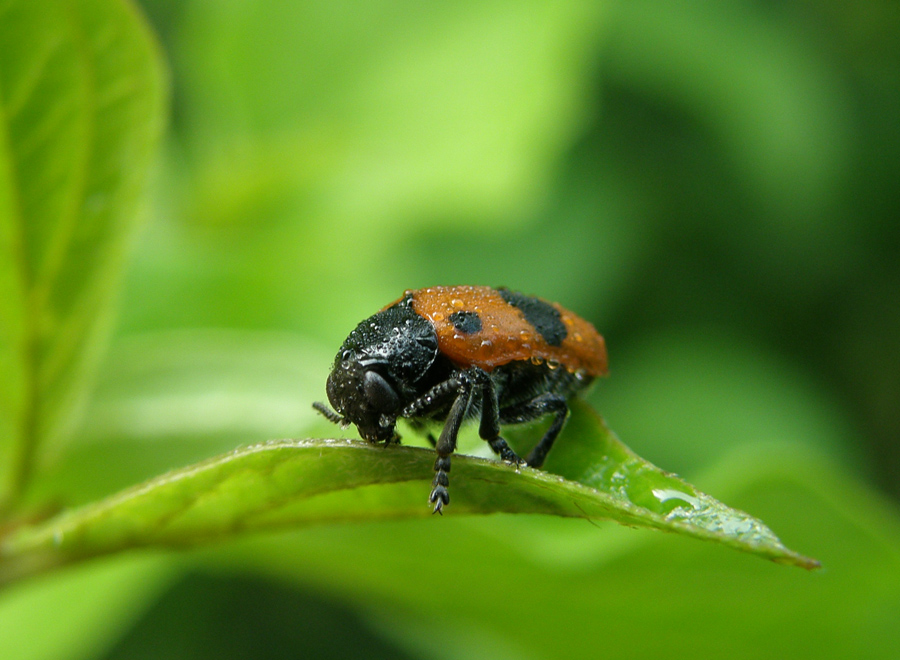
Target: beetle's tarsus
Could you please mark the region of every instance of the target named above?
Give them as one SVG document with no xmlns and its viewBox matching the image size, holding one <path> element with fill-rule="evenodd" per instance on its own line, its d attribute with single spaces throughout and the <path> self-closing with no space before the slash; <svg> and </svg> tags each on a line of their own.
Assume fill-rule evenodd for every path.
<svg viewBox="0 0 900 660">
<path fill-rule="evenodd" d="M 449 504 L 449 493 L 445 485 L 437 484 L 433 489 L 429 498 L 429 502 L 434 504 L 433 514 L 436 513 L 442 515 L 442 509 L 444 505 Z M 446 473 L 442 473 L 444 476 L 446 479 Z"/>
<path fill-rule="evenodd" d="M 515 452 L 502 437 L 498 436 L 497 437 L 489 440 L 488 441 L 490 447 L 503 461 L 516 466 L 517 468 L 521 465 L 525 464 L 525 461 L 515 453 Z"/>
<path fill-rule="evenodd" d="M 442 509 L 444 505 L 449 504 L 449 473 L 451 465 L 450 456 L 448 455 L 443 456 L 439 455 L 434 464 L 434 475 L 432 483 L 433 488 L 429 497 L 429 502 L 435 505 L 432 513 L 437 513 L 442 515 Z"/>
</svg>

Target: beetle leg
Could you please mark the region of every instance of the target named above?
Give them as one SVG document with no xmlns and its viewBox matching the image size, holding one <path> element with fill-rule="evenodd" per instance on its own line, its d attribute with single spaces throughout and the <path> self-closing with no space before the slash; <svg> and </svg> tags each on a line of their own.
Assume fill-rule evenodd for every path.
<svg viewBox="0 0 900 660">
<path fill-rule="evenodd" d="M 449 485 L 450 455 L 455 451 L 459 430 L 476 395 L 481 395 L 481 413 L 479 434 L 502 459 L 517 466 L 527 464 L 510 447 L 500 435 L 501 413 L 495 386 L 488 373 L 481 369 L 473 367 L 439 384 L 406 406 L 401 412 L 402 417 L 415 418 L 442 407 L 450 396 L 455 396 L 440 436 L 434 445 L 438 456 L 434 465 L 435 473 L 429 500 L 434 506 L 434 512 L 441 513 L 443 506 L 449 503 Z"/>
<path fill-rule="evenodd" d="M 458 396 L 464 379 L 453 377 L 436 385 L 403 408 L 400 413 L 401 418 L 414 418 L 424 416 L 443 407 L 451 399 Z"/>
<path fill-rule="evenodd" d="M 494 452 L 499 455 L 502 460 L 513 464 L 517 467 L 526 464 L 509 446 L 505 439 L 500 436 L 500 414 L 496 389 L 492 380 L 485 373 L 486 381 L 482 385 L 483 396 L 479 432 L 480 437 L 486 441 Z"/>
<path fill-rule="evenodd" d="M 448 399 L 453 398 L 453 403 L 439 438 L 436 442 L 430 432 L 427 437 L 438 453 L 434 466 L 434 476 L 429 500 L 434 506 L 434 512 L 440 514 L 444 505 L 449 504 L 449 486 L 450 454 L 455 450 L 459 428 L 468 411 L 473 391 L 473 379 L 466 376 L 465 372 L 438 384 L 406 406 L 400 413 L 401 417 L 414 419 L 428 414 L 445 406 Z"/>
<path fill-rule="evenodd" d="M 451 379 L 458 384 L 458 395 L 452 406 L 435 448 L 438 455 L 434 465 L 433 488 L 428 500 L 434 505 L 433 513 L 442 513 L 443 506 L 449 503 L 449 487 L 450 456 L 456 447 L 459 430 L 471 403 L 474 389 L 470 378 Z"/>
<path fill-rule="evenodd" d="M 535 468 L 541 467 L 554 442 L 564 426 L 569 411 L 566 399 L 560 395 L 545 393 L 534 398 L 527 402 L 506 408 L 500 411 L 500 421 L 505 424 L 525 423 L 547 414 L 555 414 L 555 419 L 542 438 L 530 453 L 526 459 L 528 465 Z"/>
</svg>

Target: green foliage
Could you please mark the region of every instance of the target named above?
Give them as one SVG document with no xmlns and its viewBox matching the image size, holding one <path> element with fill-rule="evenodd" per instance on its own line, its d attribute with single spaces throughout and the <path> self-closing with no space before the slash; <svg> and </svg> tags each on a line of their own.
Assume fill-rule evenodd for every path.
<svg viewBox="0 0 900 660">
<path fill-rule="evenodd" d="M 145 28 L 127 4 L 99 0 L 75 3 L 51 1 L 3 3 L 0 27 L 0 94 L 4 109 L 0 164 L 0 372 L 0 503 L 18 497 L 38 464 L 72 432 L 76 411 L 88 394 L 86 382 L 95 367 L 109 327 L 110 313 L 128 239 L 136 222 L 136 204 L 162 124 L 162 78 L 157 54 Z"/>
<path fill-rule="evenodd" d="M 417 657 L 678 657 L 894 658 L 900 612 L 900 515 L 871 483 L 896 491 L 898 336 L 896 214 L 900 136 L 895 119 L 900 23 L 890 4 L 729 3 L 463 2 L 430 5 L 404 0 L 373 4 L 145 0 L 173 71 L 173 108 L 145 228 L 129 254 L 150 159 L 164 119 L 164 67 L 153 37 L 129 0 L 0 1 L 0 572 L 9 583 L 0 597 L 0 651 L 4 658 L 172 657 L 328 656 L 313 636 L 283 649 L 268 625 L 295 631 L 302 613 L 316 610 L 359 656 L 367 653 L 360 625 L 398 651 Z M 612 373 L 588 398 L 636 451 L 759 519 L 715 501 L 677 476 L 661 472 L 621 444 L 588 408 L 579 406 L 541 473 L 464 455 L 454 459 L 451 505 L 440 519 L 425 504 L 433 453 L 417 447 L 374 449 L 353 440 L 272 440 L 331 436 L 336 429 L 313 415 L 334 349 L 354 324 L 408 288 L 436 283 L 502 284 L 559 301 L 593 321 L 609 341 Z M 808 568 L 812 561 L 786 549 L 759 520 L 824 563 L 813 575 L 726 551 L 721 544 Z M 183 574 L 207 572 L 231 599 L 205 593 Z M 540 429 L 509 429 L 509 440 L 527 446 Z M 324 598 L 351 608 L 361 622 L 317 605 Z M 461 441 L 462 455 L 486 451 L 473 432 Z M 233 578 L 234 573 L 261 575 L 278 587 Z"/>
<path fill-rule="evenodd" d="M 432 514 L 424 502 L 432 471 L 433 451 L 406 447 L 377 448 L 358 441 L 306 440 L 302 441 L 275 441 L 240 449 L 202 463 L 178 470 L 11 536 L 0 547 L 0 558 L 14 574 L 17 565 L 48 566 L 143 546 L 180 547 L 229 538 L 239 534 L 322 522 L 422 518 Z M 513 470 L 493 460 L 459 457 L 453 463 L 453 514 L 534 513 L 613 520 L 630 526 L 653 528 L 716 541 L 781 562 L 814 569 L 819 563 L 788 550 L 760 521 L 726 506 L 634 455 L 612 435 L 586 405 L 580 404 L 560 443 L 565 448 L 554 455 L 553 470 L 578 477 L 581 484 L 533 469 Z"/>
</svg>

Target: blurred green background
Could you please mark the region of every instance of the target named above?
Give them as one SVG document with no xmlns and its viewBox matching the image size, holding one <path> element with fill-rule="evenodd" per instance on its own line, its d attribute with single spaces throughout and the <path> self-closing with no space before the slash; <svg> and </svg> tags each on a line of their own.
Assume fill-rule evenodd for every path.
<svg viewBox="0 0 900 660">
<path fill-rule="evenodd" d="M 16 658 L 410 658 L 693 657 L 896 658 L 900 643 L 900 188 L 900 5 L 893 1 L 679 2 L 317 2 L 146 0 L 140 3 L 159 38 L 171 71 L 171 115 L 142 226 L 128 262 L 113 338 L 79 431 L 48 469 L 43 486 L 70 504 L 85 502 L 174 467 L 260 440 L 336 433 L 313 415 L 334 352 L 356 323 L 409 289 L 435 284 L 500 284 L 562 303 L 592 321 L 607 339 L 612 373 L 589 398 L 633 450 L 726 502 L 762 518 L 793 548 L 821 559 L 826 569 L 811 575 L 696 541 L 602 524 L 516 515 L 335 526 L 295 531 L 188 554 L 142 554 L 101 562 L 16 587 L 0 599 L 0 633 Z"/>
</svg>

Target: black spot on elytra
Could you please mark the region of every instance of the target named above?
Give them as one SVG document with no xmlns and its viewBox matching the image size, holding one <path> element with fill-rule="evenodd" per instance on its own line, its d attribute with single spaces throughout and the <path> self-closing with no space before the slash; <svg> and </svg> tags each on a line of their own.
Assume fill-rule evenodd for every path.
<svg viewBox="0 0 900 660">
<path fill-rule="evenodd" d="M 482 323 L 480 318 L 477 313 L 469 311 L 458 311 L 451 314 L 449 318 L 450 321 L 458 331 L 464 334 L 473 334 L 479 332 L 482 328 Z"/>
<path fill-rule="evenodd" d="M 504 301 L 520 310 L 528 323 L 532 325 L 548 344 L 552 346 L 560 346 L 567 336 L 567 330 L 561 319 L 560 312 L 550 304 L 537 298 L 523 295 L 500 287 L 499 292 Z"/>
</svg>

